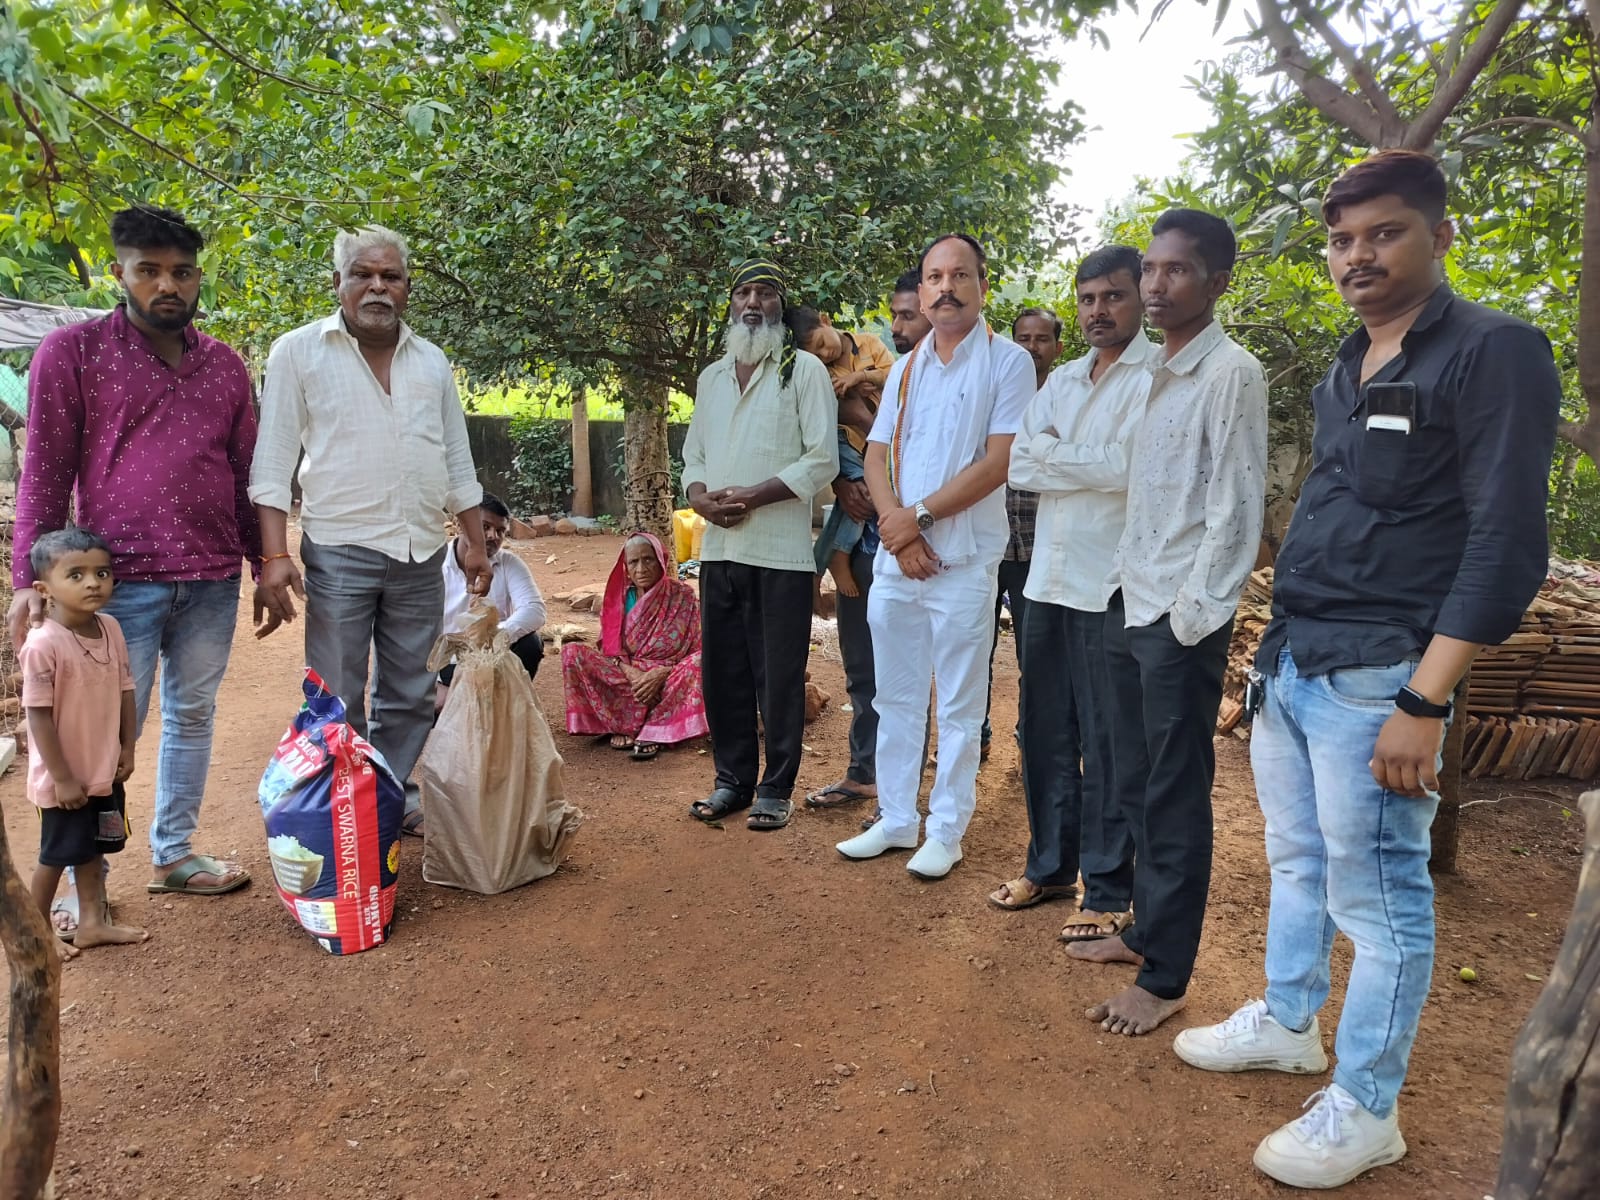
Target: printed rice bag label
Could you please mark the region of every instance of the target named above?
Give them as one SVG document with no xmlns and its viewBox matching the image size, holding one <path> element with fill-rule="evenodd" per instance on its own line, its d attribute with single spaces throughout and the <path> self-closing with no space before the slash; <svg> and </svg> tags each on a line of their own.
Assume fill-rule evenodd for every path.
<svg viewBox="0 0 1600 1200">
<path fill-rule="evenodd" d="M 258 791 L 268 838 L 268 851 L 279 899 L 299 924 L 332 954 L 351 954 L 385 942 L 393 922 L 404 792 L 380 754 L 346 722 L 343 703 L 308 669 L 303 689 L 307 701 L 284 735 L 264 773 Z"/>
</svg>

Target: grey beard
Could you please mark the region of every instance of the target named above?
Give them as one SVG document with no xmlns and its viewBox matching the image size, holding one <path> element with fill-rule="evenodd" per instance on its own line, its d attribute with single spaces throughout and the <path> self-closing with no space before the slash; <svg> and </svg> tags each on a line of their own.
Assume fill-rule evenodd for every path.
<svg viewBox="0 0 1600 1200">
<path fill-rule="evenodd" d="M 752 329 L 740 321 L 730 321 L 725 338 L 727 350 L 739 364 L 753 365 L 770 355 L 780 352 L 786 334 L 781 320 L 777 322 L 766 322 L 758 329 Z"/>
</svg>

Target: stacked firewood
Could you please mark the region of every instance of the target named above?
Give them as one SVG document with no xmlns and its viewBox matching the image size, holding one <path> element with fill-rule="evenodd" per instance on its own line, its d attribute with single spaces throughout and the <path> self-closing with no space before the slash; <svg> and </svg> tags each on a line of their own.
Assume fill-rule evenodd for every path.
<svg viewBox="0 0 1600 1200">
<path fill-rule="evenodd" d="M 1272 567 L 1265 567 L 1255 571 L 1248 580 L 1240 600 L 1232 634 L 1224 683 L 1224 694 L 1218 717 L 1217 734 L 1231 733 L 1241 737 L 1247 737 L 1247 729 L 1242 723 L 1244 715 L 1243 702 L 1247 674 L 1252 665 L 1264 631 L 1271 618 Z"/>
<path fill-rule="evenodd" d="M 1487 776 L 1520 780 L 1552 776 L 1589 780 L 1600 774 L 1600 575 L 1586 565 L 1552 560 L 1550 579 L 1526 612 L 1519 629 L 1501 645 L 1486 648 L 1472 667 L 1466 707 L 1463 770 L 1472 778 Z M 1217 732 L 1248 736 L 1242 721 L 1245 679 L 1270 616 L 1271 568 L 1253 573 L 1239 602 Z"/>
</svg>

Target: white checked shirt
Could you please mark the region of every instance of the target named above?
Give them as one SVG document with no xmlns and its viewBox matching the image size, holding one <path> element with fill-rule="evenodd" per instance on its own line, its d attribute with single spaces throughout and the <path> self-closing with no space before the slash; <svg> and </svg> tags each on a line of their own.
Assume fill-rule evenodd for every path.
<svg viewBox="0 0 1600 1200">
<path fill-rule="evenodd" d="M 1039 493 L 1032 561 L 1025 590 L 1027 599 L 1088 612 L 1104 612 L 1114 588 L 1109 582 L 1116 550 L 1124 528 L 1132 441 L 1143 417 L 1158 350 L 1140 330 L 1095 382 L 1090 374 L 1100 351 L 1095 350 L 1056 369 L 1030 403 L 1012 450 L 1009 478 L 1011 487 Z"/>
<path fill-rule="evenodd" d="M 699 377 L 694 409 L 683 452 L 682 487 L 701 482 L 710 492 L 733 486 L 753 486 L 776 476 L 797 497 L 757 508 L 730 529 L 708 524 L 703 533 L 701 560 L 735 562 L 763 568 L 816 571 L 811 548 L 812 498 L 838 474 L 837 403 L 825 365 L 811 354 L 797 350 L 790 386 L 783 386 L 777 352 L 758 362 L 746 388 L 740 391 L 731 354 L 708 366 Z"/>
<path fill-rule="evenodd" d="M 291 505 L 291 481 L 299 451 L 306 453 L 299 475 L 302 492 L 301 526 L 320 545 L 363 545 L 398 561 L 425 561 L 445 543 L 445 509 L 457 513 L 476 506 L 482 498 L 467 438 L 466 422 L 448 360 L 439 349 L 403 324 L 391 367 L 391 393 L 383 391 L 338 313 L 280 336 L 269 353 L 261 399 L 261 420 L 248 493 L 252 502 L 288 511 Z"/>
<path fill-rule="evenodd" d="M 1173 358 L 1154 363 L 1154 376 L 1143 422 L 1135 436 L 1129 480 L 1126 524 L 1116 555 L 1113 578 L 1122 589 L 1128 627 L 1148 626 L 1169 614 L 1172 633 L 1181 645 L 1194 646 L 1234 616 L 1240 594 L 1257 557 L 1263 520 L 1267 446 L 1267 385 L 1259 362 L 1229 337 L 1215 320 Z"/>
</svg>

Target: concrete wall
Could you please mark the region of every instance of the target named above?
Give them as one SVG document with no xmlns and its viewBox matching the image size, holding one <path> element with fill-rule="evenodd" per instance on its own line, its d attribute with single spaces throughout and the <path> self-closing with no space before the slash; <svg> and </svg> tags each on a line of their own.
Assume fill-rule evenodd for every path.
<svg viewBox="0 0 1600 1200">
<path fill-rule="evenodd" d="M 625 481 L 620 470 L 624 432 L 623 421 L 589 421 L 590 465 L 596 515 L 609 514 L 620 518 L 626 513 Z M 514 448 L 510 433 L 511 417 L 469 414 L 467 418 L 469 440 L 480 480 L 485 488 L 504 497 L 512 490 Z M 688 425 L 673 424 L 668 426 L 669 449 L 674 457 L 680 458 Z M 565 436 L 570 439 L 569 422 L 559 422 Z"/>
</svg>

